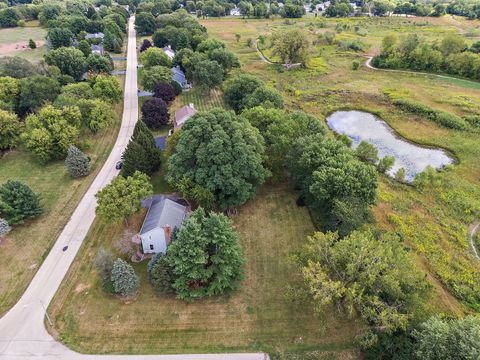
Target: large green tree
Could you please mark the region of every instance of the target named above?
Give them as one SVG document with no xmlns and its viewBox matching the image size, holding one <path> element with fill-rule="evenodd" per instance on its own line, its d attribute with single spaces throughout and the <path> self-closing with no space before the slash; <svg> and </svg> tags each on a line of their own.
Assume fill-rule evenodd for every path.
<svg viewBox="0 0 480 360">
<path fill-rule="evenodd" d="M 143 70 L 141 78 L 141 83 L 145 89 L 145 90 L 152 91 L 154 90 L 156 84 L 160 82 L 166 82 L 170 83 L 172 79 L 172 74 L 171 69 L 163 66 L 154 66 Z"/>
<path fill-rule="evenodd" d="M 263 166 L 264 158 L 264 141 L 258 130 L 251 126 L 246 119 L 237 117 L 231 112 L 216 108 L 208 112 L 198 113 L 182 127 L 182 131 L 174 154 L 170 157 L 168 167 L 168 180 L 174 186 L 186 177 L 195 184 L 207 189 L 213 194 L 217 205 L 222 210 L 241 205 L 255 196 L 258 187 L 264 183 L 269 173 Z"/>
<path fill-rule="evenodd" d="M 35 193 L 25 184 L 19 181 L 9 180 L 0 186 L 0 213 L 1 217 L 7 220 L 10 225 L 21 224 L 26 220 L 38 217 L 43 211 L 43 210 L 40 200 L 40 195 Z"/>
<path fill-rule="evenodd" d="M 0 77 L 0 109 L 5 110 L 11 111 L 15 111 L 17 108 L 20 92 L 20 85 L 19 80 L 11 77 L 5 76 L 7 77 Z"/>
<path fill-rule="evenodd" d="M 414 331 L 414 337 L 416 340 L 416 348 L 415 355 L 418 360 L 475 360 L 480 358 L 480 318 L 477 316 L 468 316 L 462 319 L 442 319 L 438 317 L 434 317 L 430 319 L 421 326 L 419 330 Z"/>
<path fill-rule="evenodd" d="M 283 63 L 291 64 L 298 63 L 306 64 L 305 63 L 307 59 L 310 43 L 304 30 L 296 28 L 295 29 L 279 31 L 275 32 L 272 36 L 273 53 L 279 56 Z"/>
<path fill-rule="evenodd" d="M 17 146 L 19 142 L 20 138 L 20 134 L 22 129 L 22 123 L 18 119 L 16 115 L 7 111 L 0 110 L 0 152 L 11 149 Z"/>
<path fill-rule="evenodd" d="M 207 87 L 205 88 L 212 89 L 217 87 L 222 84 L 224 75 L 222 67 L 215 61 L 208 60 L 204 60 L 195 64 L 193 70 L 193 79 L 197 85 Z"/>
<path fill-rule="evenodd" d="M 248 96 L 252 94 L 257 88 L 263 87 L 263 83 L 259 79 L 252 75 L 248 74 L 241 74 L 228 81 L 224 94 L 225 101 L 236 113 L 240 113 L 244 107 L 244 99 Z"/>
<path fill-rule="evenodd" d="M 25 131 L 21 137 L 26 146 L 40 161 L 44 162 L 54 159 L 62 159 L 66 157 L 68 148 L 76 142 L 79 134 L 79 127 L 81 119 L 81 114 L 78 107 L 65 107 L 61 109 L 54 108 L 52 105 L 48 105 L 40 110 L 38 114 L 32 114 L 28 116 L 25 122 Z"/>
<path fill-rule="evenodd" d="M 141 200 L 153 194 L 153 188 L 147 175 L 137 171 L 133 175 L 128 177 L 118 176 L 112 180 L 112 182 L 101 190 L 96 195 L 97 203 L 96 214 L 103 220 L 110 223 L 118 222 L 123 220 L 127 221 L 127 218 L 140 210 L 141 206 Z"/>
<path fill-rule="evenodd" d="M 141 53 L 140 58 L 141 63 L 147 68 L 155 66 L 162 66 L 169 67 L 173 64 L 169 58 L 163 50 L 155 47 L 151 47 Z"/>
<path fill-rule="evenodd" d="M 185 221 L 184 225 L 177 233 L 174 241 L 168 246 L 168 255 L 166 259 L 173 270 L 173 287 L 178 298 L 186 300 L 192 300 L 208 296 L 217 295 L 237 288 L 242 277 L 242 265 L 244 261 L 238 235 L 232 228 L 232 222 L 224 215 L 213 213 L 207 215 L 203 209 L 199 208 Z"/>
<path fill-rule="evenodd" d="M 298 257 L 307 291 L 316 310 L 322 312 L 332 304 L 338 306 L 350 315 L 358 315 L 375 329 L 388 332 L 406 328 L 413 315 L 417 312 L 421 312 L 421 304 L 429 289 L 424 274 L 419 271 L 410 255 L 398 237 L 391 233 L 374 234 L 369 231 L 356 231 L 342 239 L 335 233 L 324 233 L 318 232 L 309 238 L 306 246 Z"/>
<path fill-rule="evenodd" d="M 95 95 L 101 99 L 109 101 L 113 103 L 118 103 L 122 98 L 122 90 L 116 78 L 112 76 L 108 75 L 99 75 L 94 78 L 92 87 Z"/>
<path fill-rule="evenodd" d="M 49 65 L 53 65 L 59 68 L 62 74 L 72 76 L 75 80 L 79 80 L 84 73 L 86 69 L 85 57 L 82 51 L 72 47 L 61 47 L 51 51 L 45 55 L 45 60 Z"/>
<path fill-rule="evenodd" d="M 44 76 L 34 76 L 25 78 L 20 81 L 20 96 L 18 108 L 20 114 L 22 115 L 26 113 L 37 109 L 47 102 L 52 102 L 56 99 L 60 92 L 61 87 L 58 81 L 52 78 Z"/>
</svg>

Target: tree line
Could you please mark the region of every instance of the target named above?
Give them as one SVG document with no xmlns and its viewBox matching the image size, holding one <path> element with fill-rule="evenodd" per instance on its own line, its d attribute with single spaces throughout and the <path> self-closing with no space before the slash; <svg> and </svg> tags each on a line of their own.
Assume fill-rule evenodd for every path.
<svg viewBox="0 0 480 360">
<path fill-rule="evenodd" d="M 395 35 L 387 35 L 382 42 L 381 53 L 373 59 L 372 64 L 377 67 L 382 68 L 407 69 L 437 73 L 446 73 L 476 80 L 480 79 L 480 42 L 476 42 L 468 46 L 462 36 L 456 35 L 446 35 L 440 41 L 436 41 L 432 43 L 427 42 L 416 34 L 411 34 L 400 39 Z"/>
</svg>

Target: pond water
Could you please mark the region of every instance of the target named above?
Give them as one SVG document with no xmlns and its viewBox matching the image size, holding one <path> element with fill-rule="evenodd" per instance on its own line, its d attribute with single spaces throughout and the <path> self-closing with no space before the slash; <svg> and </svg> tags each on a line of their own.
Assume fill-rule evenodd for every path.
<svg viewBox="0 0 480 360">
<path fill-rule="evenodd" d="M 353 148 L 356 148 L 361 141 L 364 140 L 373 145 L 378 149 L 378 154 L 379 158 L 389 155 L 395 157 L 395 164 L 387 174 L 393 176 L 402 166 L 406 172 L 405 180 L 411 182 L 416 175 L 421 172 L 429 165 L 436 169 L 440 169 L 446 165 L 454 162 L 453 158 L 448 155 L 444 150 L 424 147 L 417 145 L 402 138 L 396 134 L 394 132 L 387 123 L 370 113 L 358 111 L 337 111 L 330 115 L 326 120 L 328 125 L 335 133 L 347 135 L 352 141 Z"/>
</svg>

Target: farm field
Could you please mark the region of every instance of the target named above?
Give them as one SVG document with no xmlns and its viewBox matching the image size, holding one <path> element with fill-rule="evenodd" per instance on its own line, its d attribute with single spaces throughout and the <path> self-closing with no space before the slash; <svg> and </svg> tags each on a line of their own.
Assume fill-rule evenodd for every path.
<svg viewBox="0 0 480 360">
<path fill-rule="evenodd" d="M 433 108 L 463 116 L 480 114 L 480 87 L 470 81 L 431 75 L 392 73 L 370 69 L 363 65 L 368 57 L 378 53 L 383 37 L 391 32 L 403 35 L 414 33 L 433 42 L 447 34 L 458 33 L 464 35 L 469 43 L 479 40 L 480 21 L 468 21 L 447 16 L 439 18 L 365 18 L 331 19 L 309 17 L 297 20 L 269 19 L 265 20 L 224 18 L 201 20 L 211 37 L 220 39 L 240 58 L 243 71 L 254 74 L 282 93 L 287 111 L 302 110 L 322 120 L 336 109 L 356 109 L 372 112 L 382 118 L 402 137 L 419 144 L 445 148 L 457 162 L 417 186 L 401 184 L 380 175 L 377 202 L 374 208 L 375 226 L 397 232 L 418 264 L 426 273 L 435 294 L 428 300 L 427 315 L 435 313 L 463 315 L 480 309 L 480 281 L 477 276 L 480 266 L 469 246 L 467 229 L 480 215 L 480 146 L 478 133 L 445 129 L 420 116 L 399 110 L 391 101 L 396 98 L 413 99 Z M 122 234 L 122 227 L 95 222 L 75 262 L 49 310 L 55 324 L 51 332 L 76 351 L 95 353 L 192 353 L 263 350 L 271 354 L 296 353 L 305 358 L 309 352 L 319 352 L 313 358 L 355 359 L 360 357 L 353 340 L 363 328 L 358 320 L 341 318 L 334 310 L 325 318 L 317 318 L 308 307 L 296 305 L 285 298 L 286 288 L 297 279 L 288 258 L 315 229 L 306 210 L 295 205 L 296 196 L 290 185 L 281 182 L 265 184 L 259 195 L 240 209 L 233 222 L 240 233 L 246 259 L 246 277 L 239 291 L 228 298 L 209 299 L 189 304 L 169 297 L 157 297 L 146 279 L 146 262 L 134 265 L 142 283 L 140 293 L 134 301 L 125 303 L 103 292 L 97 275 L 93 276 L 93 260 L 99 247 L 111 248 L 112 242 Z M 293 27 L 305 28 L 312 42 L 325 32 L 334 32 L 335 43 L 311 46 L 308 68 L 289 70 L 261 61 L 252 43 L 261 35 L 268 39 L 272 32 Z M 195 88 L 182 94 L 172 105 L 171 112 L 192 101 L 200 111 L 223 105 L 221 89 L 207 94 Z M 166 161 L 152 179 L 156 192 L 171 192 L 164 178 Z M 137 232 L 145 214 L 140 214 L 131 225 Z M 360 45 L 363 51 L 354 51 L 347 45 L 353 42 Z M 354 59 L 362 63 L 358 70 L 351 69 Z"/>
<path fill-rule="evenodd" d="M 85 152 L 91 157 L 92 165 L 92 173 L 87 177 L 80 180 L 71 179 L 63 161 L 52 162 L 46 165 L 40 164 L 25 151 L 19 150 L 12 151 L 4 155 L 0 161 L 0 184 L 9 179 L 20 180 L 28 185 L 36 192 L 40 193 L 45 211 L 38 219 L 28 222 L 27 226 L 18 226 L 9 234 L 8 239 L 0 244 L 0 262 L 5 265 L 0 275 L 0 315 L 6 312 L 18 299 L 22 294 L 49 251 L 51 246 L 67 222 L 78 203 L 106 159 L 117 136 L 123 106 L 120 104 L 115 107 L 117 115 L 115 124 L 111 128 L 99 133 L 89 140 L 92 145 Z M 123 88 L 123 77 L 118 77 L 120 83 Z"/>
</svg>

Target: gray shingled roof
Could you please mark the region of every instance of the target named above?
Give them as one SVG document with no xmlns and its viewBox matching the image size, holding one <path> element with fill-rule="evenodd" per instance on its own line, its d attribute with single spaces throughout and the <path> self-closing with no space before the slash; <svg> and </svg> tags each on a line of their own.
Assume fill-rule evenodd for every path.
<svg viewBox="0 0 480 360">
<path fill-rule="evenodd" d="M 156 228 L 162 228 L 169 224 L 172 229 L 181 227 L 183 221 L 187 214 L 186 207 L 167 198 L 163 197 L 160 199 L 154 200 L 149 209 L 145 218 L 144 222 L 140 231 L 140 235 L 144 234 Z"/>
</svg>

